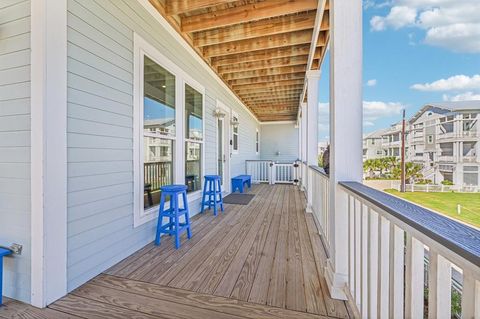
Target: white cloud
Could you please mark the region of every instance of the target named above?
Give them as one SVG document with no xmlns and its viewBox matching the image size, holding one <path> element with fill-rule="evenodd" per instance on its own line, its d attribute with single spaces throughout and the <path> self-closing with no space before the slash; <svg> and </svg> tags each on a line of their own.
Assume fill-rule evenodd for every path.
<svg viewBox="0 0 480 319">
<path fill-rule="evenodd" d="M 400 115 L 402 111 L 406 106 L 398 102 L 365 101 L 363 101 L 363 125 L 366 127 L 375 125 L 376 121 L 381 119 Z M 329 127 L 329 103 L 319 103 L 319 119 L 318 123 L 319 131 L 321 135 L 328 133 Z"/>
<path fill-rule="evenodd" d="M 363 113 L 364 125 L 368 126 L 373 123 L 377 120 L 382 118 L 395 116 L 401 114 L 401 112 L 406 106 L 398 102 L 393 102 L 371 101 L 363 101 Z"/>
<path fill-rule="evenodd" d="M 409 26 L 413 26 L 425 31 L 425 43 L 430 45 L 442 47 L 457 52 L 480 53 L 480 1 L 476 0 L 394 0 L 389 13 L 385 16 L 374 16 L 370 22 L 372 31 L 380 31 L 390 28 L 397 29 Z"/>
<path fill-rule="evenodd" d="M 452 96 L 445 94 L 443 96 L 443 100 L 446 101 L 465 101 L 476 100 L 480 100 L 480 94 L 476 94 L 472 92 L 466 92 L 464 93 Z"/>
<path fill-rule="evenodd" d="M 368 80 L 366 84 L 367 86 L 371 87 L 376 86 L 377 82 L 377 80 L 375 79 L 370 79 L 372 80 Z"/>
<path fill-rule="evenodd" d="M 478 74 L 471 77 L 464 75 L 457 75 L 450 77 L 446 79 L 442 79 L 429 83 L 419 84 L 415 84 L 410 87 L 415 90 L 424 91 L 453 91 L 476 90 L 480 90 L 480 75 Z"/>
<path fill-rule="evenodd" d="M 397 29 L 414 24 L 416 19 L 417 13 L 416 9 L 405 6 L 393 6 L 386 17 L 374 16 L 370 21 L 371 28 L 375 31 L 380 31 L 384 30 L 388 27 L 393 27 L 391 28 Z"/>
</svg>

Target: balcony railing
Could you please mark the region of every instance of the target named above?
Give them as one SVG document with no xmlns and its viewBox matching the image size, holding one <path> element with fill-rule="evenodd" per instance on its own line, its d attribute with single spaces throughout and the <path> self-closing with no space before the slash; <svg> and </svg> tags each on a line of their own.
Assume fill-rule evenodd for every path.
<svg viewBox="0 0 480 319">
<path fill-rule="evenodd" d="M 149 163 L 144 163 L 144 181 L 146 185 L 149 184 L 151 185 L 151 191 L 154 191 L 160 189 L 160 187 L 164 185 L 171 184 L 172 180 L 172 162 L 153 162 Z"/>
<path fill-rule="evenodd" d="M 290 184 L 298 182 L 298 166 L 297 162 L 287 163 L 283 163 L 277 162 L 270 160 L 246 160 L 246 170 L 247 174 L 252 176 L 252 182 L 257 183 L 267 183 L 272 184 L 283 183 Z"/>
<path fill-rule="evenodd" d="M 480 231 L 456 221 L 393 196 L 356 182 L 340 182 L 336 189 L 347 204 L 343 206 L 346 211 L 335 211 L 335 214 L 347 214 L 347 223 L 348 279 L 346 289 L 354 302 L 362 318 L 424 318 L 427 314 L 429 318 L 450 318 L 454 315 L 464 318 L 477 318 L 480 314 Z M 322 237 L 326 239 L 327 247 L 331 244 L 328 240 L 332 237 L 329 220 L 331 212 L 329 202 L 330 192 L 328 176 L 316 167 L 303 165 L 308 170 L 309 178 L 302 177 L 302 185 L 308 190 L 311 186 L 314 192 L 309 200 Z M 461 313 L 452 314 L 452 275 L 455 272 L 461 276 Z M 458 294 L 458 280 L 457 285 L 454 293 Z"/>
</svg>

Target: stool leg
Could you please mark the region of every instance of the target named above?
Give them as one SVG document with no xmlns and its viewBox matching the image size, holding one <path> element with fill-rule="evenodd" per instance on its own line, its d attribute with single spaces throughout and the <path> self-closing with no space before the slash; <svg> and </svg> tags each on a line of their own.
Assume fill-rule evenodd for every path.
<svg viewBox="0 0 480 319">
<path fill-rule="evenodd" d="M 187 196 L 186 192 L 184 192 L 182 193 L 183 197 L 183 200 L 185 212 L 185 221 L 187 229 L 187 238 L 190 239 L 191 237 L 191 232 L 189 216 L 189 209 L 187 200 Z"/>
<path fill-rule="evenodd" d="M 201 207 L 201 212 L 199 213 L 203 213 L 204 211 L 205 204 L 206 198 L 207 185 L 207 181 L 205 179 L 204 185 L 202 198 Z"/>
<path fill-rule="evenodd" d="M 210 179 L 208 182 L 209 193 L 208 200 L 208 208 L 211 209 L 212 199 L 212 182 Z"/>
<path fill-rule="evenodd" d="M 174 210 L 175 218 L 174 216 L 175 221 L 174 222 L 175 226 L 174 232 L 175 230 L 175 245 L 177 250 L 180 246 L 180 242 L 179 223 L 179 217 L 178 198 L 178 194 L 176 194 L 173 196 L 174 206 Z"/>
<path fill-rule="evenodd" d="M 224 210 L 223 203 L 223 199 L 221 186 L 221 182 L 222 181 L 218 180 L 219 197 L 219 200 L 222 213 Z"/>
<path fill-rule="evenodd" d="M 165 196 L 163 192 L 161 194 L 161 198 L 158 217 L 157 228 L 156 234 L 155 245 L 160 245 L 161 230 L 163 218 L 162 212 L 163 214 L 165 203 Z"/>
<path fill-rule="evenodd" d="M 214 180 L 212 181 L 213 187 L 213 202 L 214 216 L 217 216 L 217 195 L 216 184 Z"/>
<path fill-rule="evenodd" d="M 168 228 L 170 232 L 169 235 L 170 236 L 172 236 L 173 219 L 172 215 L 171 214 L 169 217 L 169 228 Z M 172 201 L 173 195 L 170 195 L 170 208 L 173 208 L 173 203 Z"/>
</svg>

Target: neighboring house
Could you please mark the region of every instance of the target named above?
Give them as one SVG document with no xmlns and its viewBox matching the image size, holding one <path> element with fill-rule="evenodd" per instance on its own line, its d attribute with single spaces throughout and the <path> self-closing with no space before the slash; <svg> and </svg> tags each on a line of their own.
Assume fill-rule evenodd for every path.
<svg viewBox="0 0 480 319">
<path fill-rule="evenodd" d="M 447 102 L 428 104 L 423 107 L 407 122 L 406 131 L 406 160 L 424 165 L 423 174 L 426 179 L 431 179 L 435 184 L 447 180 L 458 186 L 480 186 L 480 123 L 480 101 L 462 101 L 460 102 Z M 394 156 L 399 158 L 401 153 L 401 123 L 396 123 L 389 128 L 376 131 L 364 137 L 364 159 L 376 158 L 387 156 Z M 384 155 L 374 156 L 381 153 Z"/>
</svg>

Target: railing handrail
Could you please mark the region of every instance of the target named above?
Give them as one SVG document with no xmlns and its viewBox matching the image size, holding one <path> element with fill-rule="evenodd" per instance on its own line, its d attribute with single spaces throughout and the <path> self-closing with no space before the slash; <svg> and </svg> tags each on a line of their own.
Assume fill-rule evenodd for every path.
<svg viewBox="0 0 480 319">
<path fill-rule="evenodd" d="M 338 182 L 342 187 L 375 205 L 421 233 L 457 254 L 475 265 L 480 266 L 480 231 L 427 209 L 408 202 L 386 193 L 374 189 L 358 182 Z"/>
<path fill-rule="evenodd" d="M 309 165 L 309 169 L 310 168 L 316 172 L 322 175 L 323 177 L 328 178 L 329 178 L 329 174 L 328 176 L 325 171 L 321 167 L 313 165 Z"/>
</svg>

